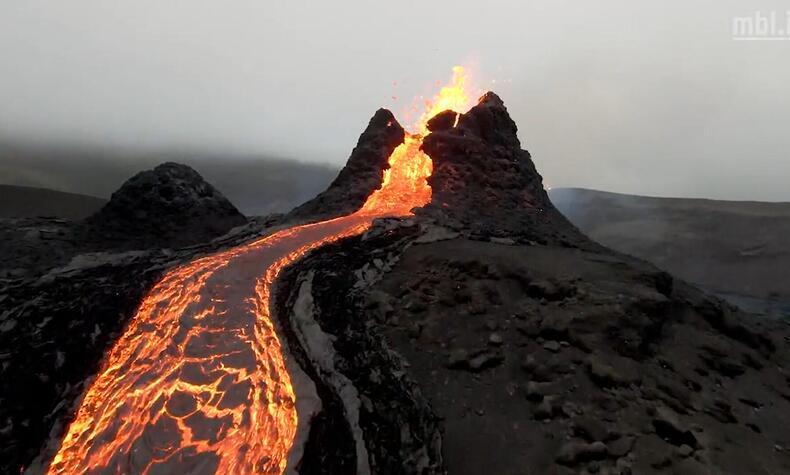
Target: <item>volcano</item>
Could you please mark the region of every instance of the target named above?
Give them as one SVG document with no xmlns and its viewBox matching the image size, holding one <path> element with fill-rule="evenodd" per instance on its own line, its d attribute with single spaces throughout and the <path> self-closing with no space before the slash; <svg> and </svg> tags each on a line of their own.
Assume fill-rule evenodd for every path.
<svg viewBox="0 0 790 475">
<path fill-rule="evenodd" d="M 421 149 L 432 159 L 431 200 L 405 220 L 378 222 L 368 233 L 325 246 L 290 268 L 282 278 L 281 308 L 292 308 L 281 319 L 291 324 L 288 341 L 304 341 L 304 320 L 316 323 L 333 341 L 334 376 L 322 364 L 323 347 L 304 346 L 293 353 L 310 374 L 324 375 L 325 392 L 343 400 L 343 390 L 334 381 L 338 373 L 355 388 L 358 413 L 348 425 L 321 419 L 305 447 L 305 473 L 353 473 L 333 455 L 342 449 L 339 434 L 346 433 L 346 450 L 371 461 L 370 473 L 771 473 L 790 469 L 784 425 L 790 422 L 790 380 L 784 369 L 788 360 L 788 326 L 755 318 L 647 263 L 608 249 L 582 235 L 551 203 L 529 153 L 521 148 L 515 125 L 501 99 L 489 91 L 467 113 L 443 112 L 430 119 Z M 374 117 L 356 149 L 375 149 L 386 130 Z M 347 188 L 341 183 L 326 192 L 338 196 Z M 362 438 L 366 451 L 352 451 Z"/>
<path fill-rule="evenodd" d="M 785 372 L 790 334 L 786 325 L 756 319 L 644 262 L 607 249 L 587 238 L 556 210 L 501 98 L 489 91 L 474 102 L 464 90 L 462 71 L 457 71 L 453 83 L 441 92 L 410 133 L 384 108 L 375 113 L 340 174 L 327 190 L 268 227 L 248 227 L 231 239 L 191 249 L 154 280 L 132 310 L 121 314 L 125 324 L 78 399 L 61 430 L 57 424 L 35 463 L 23 462 L 31 473 L 296 473 L 302 474 L 657 473 L 780 473 L 790 471 L 787 426 L 790 422 L 790 378 Z M 24 309 L 32 323 L 44 317 L 47 308 Z M 61 299 L 70 281 L 58 282 Z"/>
<path fill-rule="evenodd" d="M 100 235 L 104 241 L 113 240 L 115 248 L 123 244 L 132 249 L 151 247 L 182 247 L 208 241 L 247 221 L 244 217 L 221 193 L 208 183 L 193 169 L 185 165 L 173 163 L 164 163 L 151 170 L 139 173 L 124 183 L 121 187 L 101 209 L 86 220 L 83 226 L 88 236 Z"/>
</svg>

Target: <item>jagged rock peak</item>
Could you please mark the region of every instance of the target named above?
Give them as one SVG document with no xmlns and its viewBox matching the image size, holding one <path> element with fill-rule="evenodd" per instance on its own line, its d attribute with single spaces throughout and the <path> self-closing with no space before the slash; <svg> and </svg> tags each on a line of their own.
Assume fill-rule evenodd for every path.
<svg viewBox="0 0 790 475">
<path fill-rule="evenodd" d="M 345 166 L 326 190 L 313 199 L 295 209 L 289 214 L 289 218 L 297 220 L 307 220 L 324 219 L 348 214 L 357 210 L 363 205 L 370 194 L 381 186 L 383 171 L 389 167 L 388 160 L 394 149 L 404 141 L 405 131 L 389 110 L 381 108 L 374 114 L 365 130 L 361 135 Z"/>
<path fill-rule="evenodd" d="M 114 242 L 125 241 L 134 246 L 151 247 L 180 247 L 208 241 L 225 233 L 234 227 L 245 223 L 246 219 L 229 200 L 204 179 L 199 173 L 187 165 L 168 162 L 151 169 L 141 172 L 126 181 L 112 196 L 110 201 L 100 210 L 86 220 L 85 225 L 94 239 L 103 238 Z"/>
<path fill-rule="evenodd" d="M 430 134 L 424 139 L 423 148 L 433 161 L 433 173 L 429 180 L 433 193 L 431 203 L 417 212 L 452 228 L 465 229 L 481 237 L 513 237 L 523 240 L 579 245 L 588 240 L 555 209 L 543 187 L 541 175 L 536 170 L 529 153 L 522 149 L 517 134 L 517 126 L 511 118 L 502 100 L 492 92 L 486 92 L 474 107 L 464 114 L 447 111 L 439 114 L 428 123 Z"/>
</svg>

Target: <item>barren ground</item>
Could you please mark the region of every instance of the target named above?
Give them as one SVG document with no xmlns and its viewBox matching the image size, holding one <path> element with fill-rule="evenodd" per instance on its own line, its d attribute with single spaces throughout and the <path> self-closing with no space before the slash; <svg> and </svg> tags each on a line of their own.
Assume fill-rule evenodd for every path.
<svg viewBox="0 0 790 475">
<path fill-rule="evenodd" d="M 790 380 L 780 365 L 788 360 L 788 340 L 777 341 L 778 352 L 764 360 L 748 332 L 721 326 L 721 308 L 726 320 L 742 318 L 713 299 L 647 265 L 626 258 L 544 246 L 520 247 L 459 240 L 413 246 L 369 296 L 369 305 L 385 323 L 380 327 L 391 347 L 406 358 L 411 373 L 443 422 L 443 450 L 447 469 L 453 474 L 594 473 L 707 473 L 777 473 L 790 471 L 790 440 L 786 428 L 790 422 Z"/>
<path fill-rule="evenodd" d="M 790 317 L 790 281 L 787 277 L 790 262 L 790 203 L 777 203 L 671 198 L 653 198 L 580 189 L 554 189 L 550 194 L 554 205 L 586 234 L 603 245 L 649 261 L 663 269 L 719 295 L 751 311 L 773 316 Z"/>
</svg>

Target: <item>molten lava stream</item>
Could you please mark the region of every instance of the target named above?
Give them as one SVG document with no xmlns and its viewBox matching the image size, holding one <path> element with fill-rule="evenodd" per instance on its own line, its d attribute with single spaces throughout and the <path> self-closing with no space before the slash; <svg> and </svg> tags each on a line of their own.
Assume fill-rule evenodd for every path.
<svg viewBox="0 0 790 475">
<path fill-rule="evenodd" d="M 379 190 L 375 191 L 358 212 L 335 219 L 285 229 L 253 242 L 198 260 L 168 272 L 148 293 L 121 338 L 116 342 L 86 393 L 49 468 L 49 473 L 284 473 L 297 426 L 294 392 L 271 316 L 271 289 L 281 270 L 322 245 L 364 232 L 377 217 L 410 215 L 412 209 L 429 203 L 432 193 L 426 181 L 432 170 L 431 159 L 420 150 L 422 136 L 410 134 L 392 153 Z M 424 131 L 426 119 L 445 109 L 465 110 L 470 100 L 463 90 L 462 70 L 455 70 L 454 85 L 443 89 L 432 108 L 423 115 L 419 130 Z"/>
</svg>

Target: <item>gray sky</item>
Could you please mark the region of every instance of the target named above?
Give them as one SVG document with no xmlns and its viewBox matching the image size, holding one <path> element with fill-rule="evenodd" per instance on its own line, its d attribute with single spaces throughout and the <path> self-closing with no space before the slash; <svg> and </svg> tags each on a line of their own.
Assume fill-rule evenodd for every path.
<svg viewBox="0 0 790 475">
<path fill-rule="evenodd" d="M 446 80 L 454 63 L 471 63 L 478 82 L 499 92 L 520 128 L 520 136 L 549 185 L 586 187 L 643 194 L 790 201 L 790 132 L 790 41 L 732 41 L 732 17 L 776 10 L 782 18 L 790 5 L 781 1 L 535 1 L 328 1 L 69 0 L 3 0 L 0 4 L 0 133 L 3 137 L 77 141 L 145 148 L 177 147 L 231 151 L 342 164 L 374 110 L 382 105 L 402 113 L 415 95 L 431 93 L 436 80 Z"/>
</svg>

